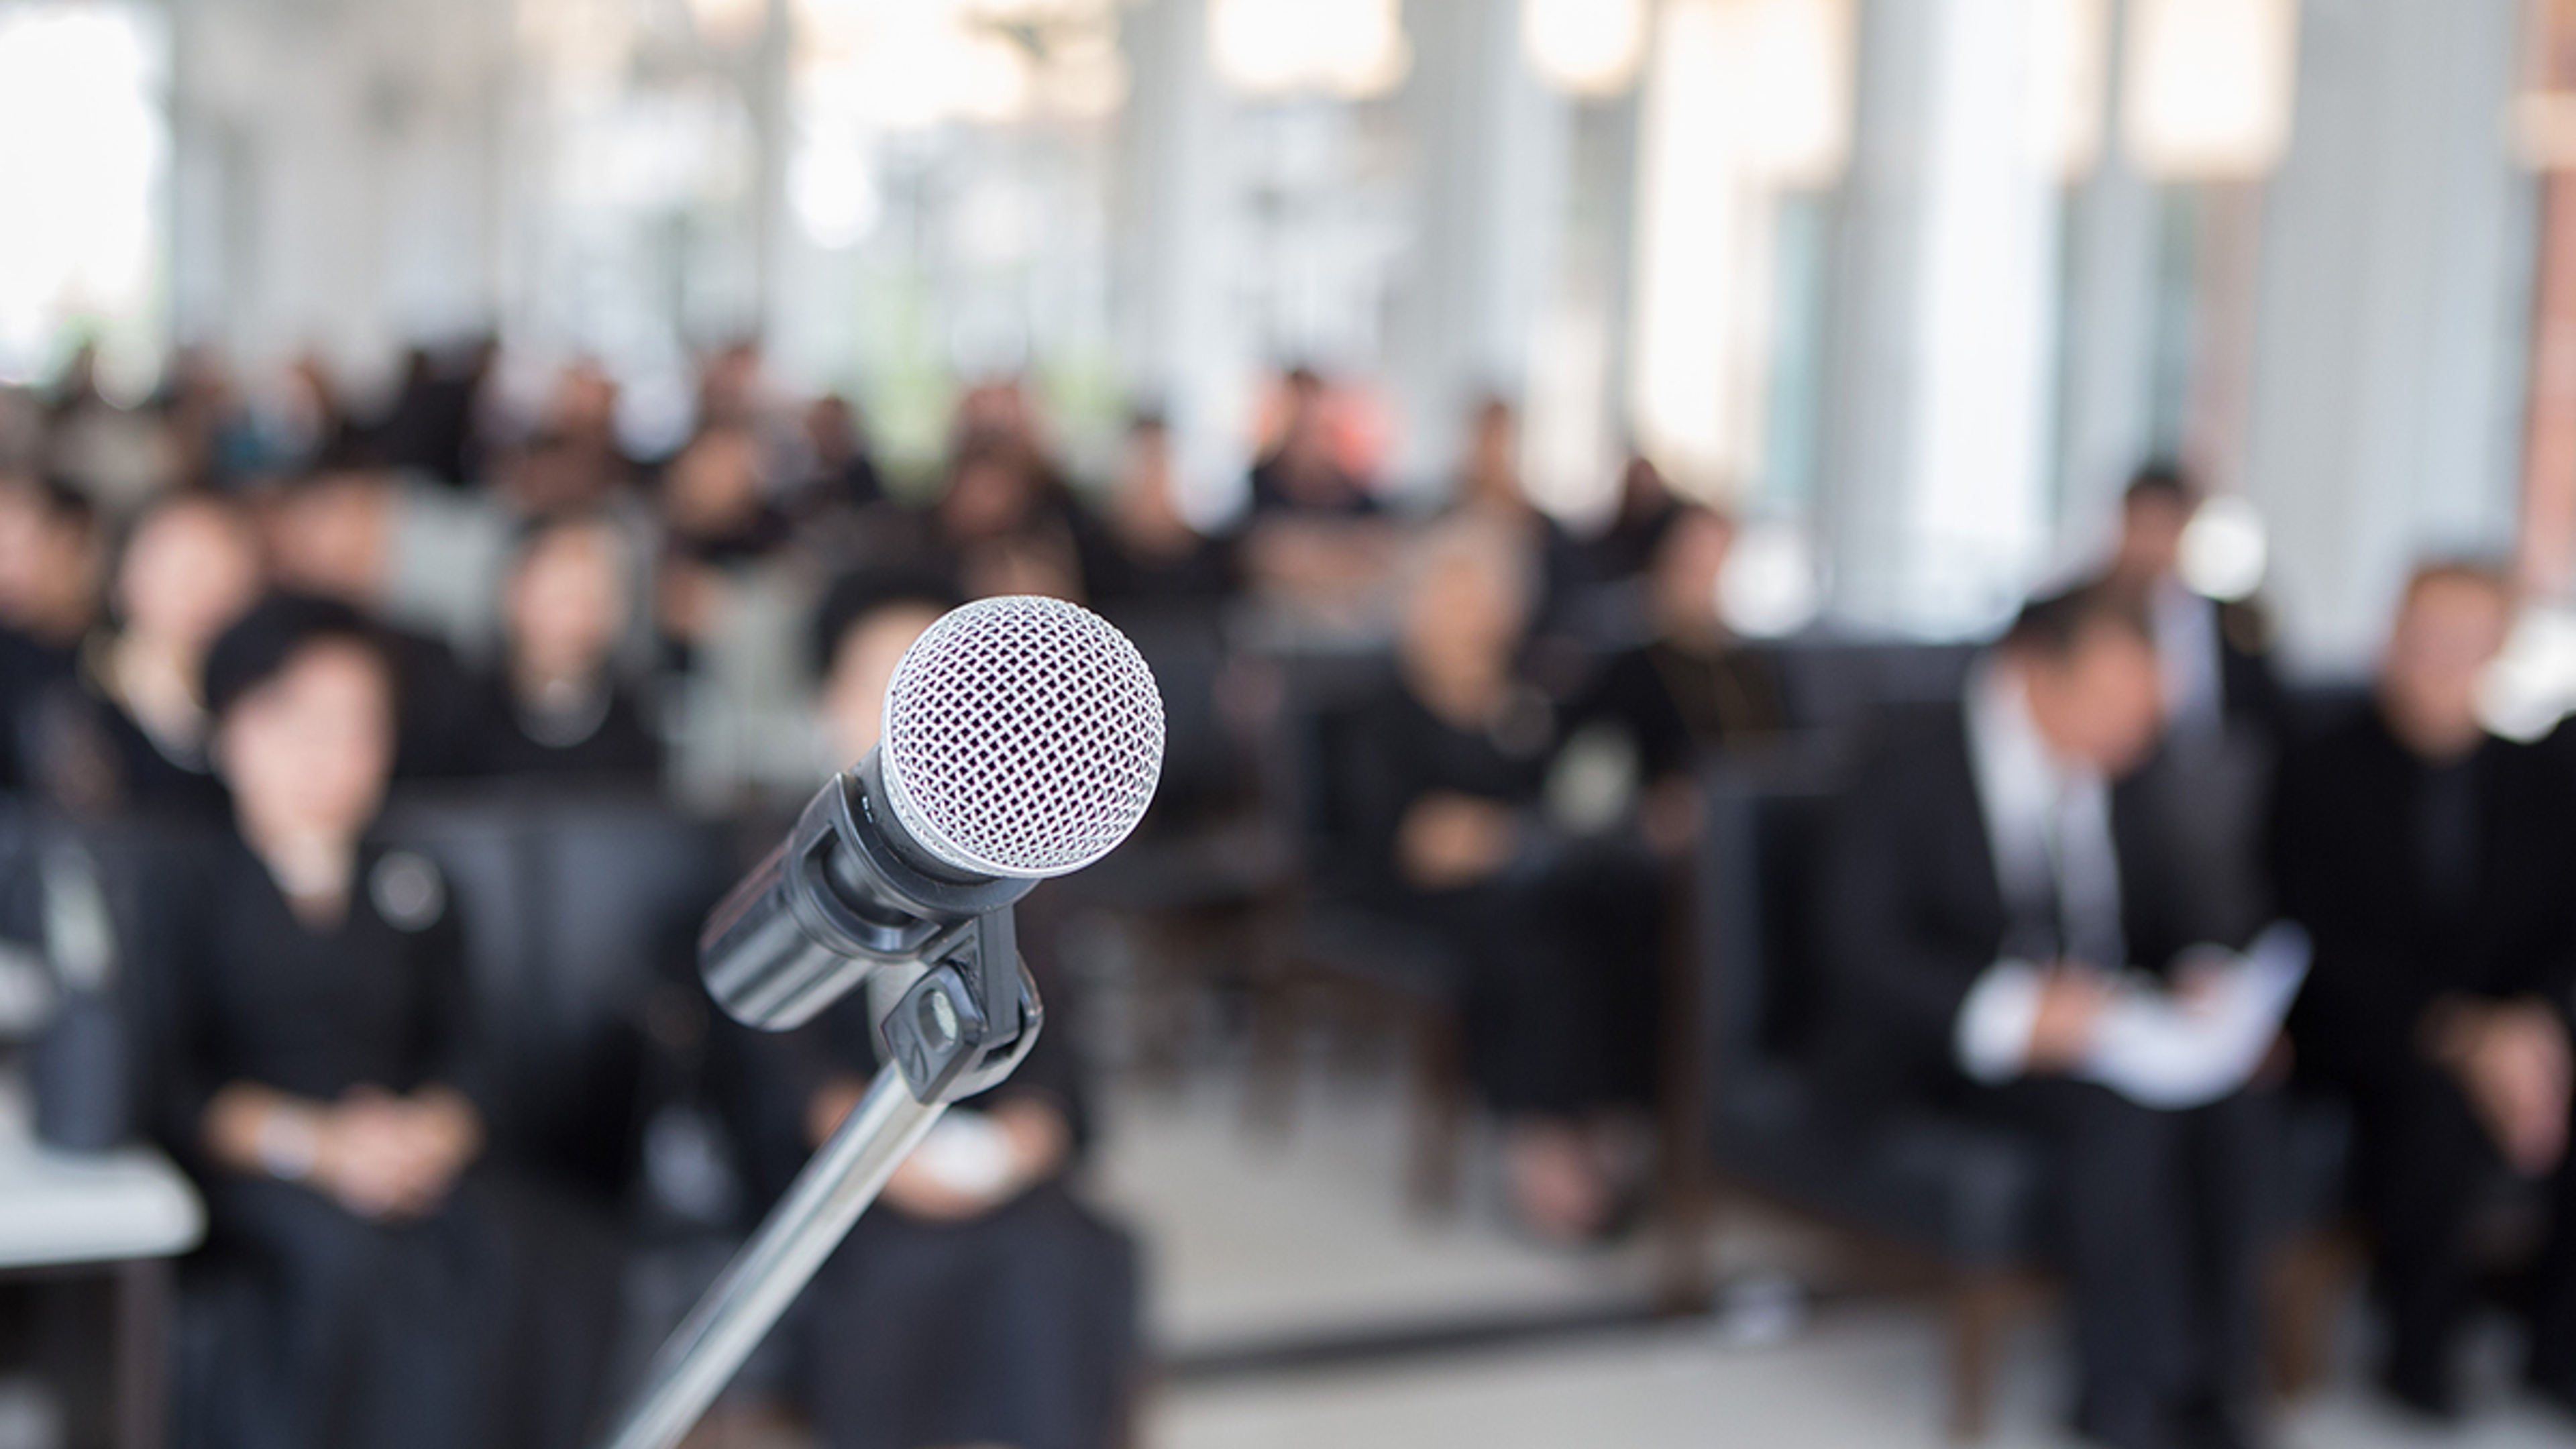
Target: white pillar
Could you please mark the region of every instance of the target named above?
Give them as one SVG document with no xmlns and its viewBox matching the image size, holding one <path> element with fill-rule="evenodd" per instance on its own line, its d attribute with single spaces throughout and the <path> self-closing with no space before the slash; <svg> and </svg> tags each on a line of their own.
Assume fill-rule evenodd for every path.
<svg viewBox="0 0 2576 1449">
<path fill-rule="evenodd" d="M 2273 567 L 2270 587 L 2295 663 L 2326 672 L 2365 668 L 2382 637 L 2393 592 L 2414 560 L 2430 552 L 2506 551 L 2514 524 L 2532 235 L 2532 185 L 2508 163 L 2505 123 L 2515 80 L 2516 0 L 2342 0 L 2304 7 L 2294 137 L 2269 193 L 2256 328 L 2247 489 L 2270 521 Z"/>
<path fill-rule="evenodd" d="M 2030 121 L 2035 32 L 2029 0 L 1869 0 L 1861 7 L 1854 144 L 1845 202 L 1839 317 L 1829 352 L 1819 524 L 1830 564 L 1831 611 L 1852 627 L 1944 634 L 1986 628 L 2003 616 L 2031 581 L 2043 554 L 2057 203 Z"/>
<path fill-rule="evenodd" d="M 2120 490 L 2154 445 L 2152 416 L 2156 338 L 2155 311 L 2160 217 L 2156 190 L 2121 143 L 2123 56 L 2127 0 L 2107 5 L 2110 53 L 2105 59 L 2100 158 L 2072 197 L 2066 223 L 2067 291 L 2056 464 L 2056 546 L 2061 558 L 2078 554 L 2104 541 Z"/>
<path fill-rule="evenodd" d="M 1518 0 L 1410 0 L 1403 17 L 1415 58 L 1403 101 L 1417 150 L 1415 198 L 1419 209 L 1412 257 L 1400 285 L 1390 341 L 1402 423 L 1393 481 L 1443 495 L 1463 443 L 1466 412 L 1479 393 L 1518 397 L 1525 385 L 1532 336 L 1555 268 L 1561 239 L 1571 130 L 1571 104 L 1542 86 L 1522 57 Z"/>
<path fill-rule="evenodd" d="M 1125 113 L 1117 261 L 1121 352 L 1131 395 L 1166 412 L 1184 495 L 1201 515 L 1216 514 L 1240 502 L 1251 406 L 1259 367 L 1231 313 L 1227 266 L 1238 259 L 1227 160 L 1235 108 L 1213 71 L 1208 54 L 1207 0 L 1149 0 L 1121 12 L 1121 42 L 1132 79 Z"/>
</svg>

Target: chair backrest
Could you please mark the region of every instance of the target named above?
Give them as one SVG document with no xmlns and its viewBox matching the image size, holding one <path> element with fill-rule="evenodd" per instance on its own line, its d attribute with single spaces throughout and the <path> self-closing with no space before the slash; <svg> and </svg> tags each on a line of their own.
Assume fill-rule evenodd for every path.
<svg viewBox="0 0 2576 1449">
<path fill-rule="evenodd" d="M 628 1164 L 648 1001 L 657 983 L 687 974 L 698 924 L 726 883 L 723 841 L 716 827 L 686 817 L 647 793 L 477 793 L 405 800 L 389 813 L 384 834 L 431 855 L 447 874 L 461 906 L 480 1023 L 495 1056 L 499 1115 L 494 1132 L 500 1149 L 606 1188 L 615 1186 Z"/>
<path fill-rule="evenodd" d="M 1227 661 L 1223 621 L 1215 609 L 1133 605 L 1110 612 L 1109 618 L 1134 642 L 1153 674 L 1165 707 L 1166 745 L 1158 803 L 1178 803 L 1190 808 L 1239 802 L 1246 791 L 1250 767 L 1241 737 L 1228 723 L 1219 698 Z"/>
<path fill-rule="evenodd" d="M 1816 1023 L 1822 970 L 1815 935 L 1820 911 L 1829 907 L 1819 888 L 1818 873 L 1833 815 L 1848 775 L 1849 739 L 1839 733 L 1799 737 L 1774 753 L 1717 761 L 1704 781 L 1705 815 L 1698 857 L 1698 1074 L 1705 1090 L 1723 1091 L 1730 1075 L 1795 1056 L 1810 1043 Z"/>
<path fill-rule="evenodd" d="M 1265 662 L 1275 672 L 1277 701 L 1261 747 L 1262 809 L 1294 844 L 1298 867 L 1310 886 L 1336 884 L 1354 862 L 1349 849 L 1354 825 L 1350 794 L 1356 751 L 1356 717 L 1392 674 L 1392 662 L 1385 654 L 1370 654 L 1283 657 Z"/>
<path fill-rule="evenodd" d="M 1974 645 L 1804 639 L 1770 647 L 1790 725 L 1796 729 L 1844 728 L 1863 725 L 1888 706 L 1947 702 L 1960 697 L 1970 661 L 1977 651 Z"/>
</svg>

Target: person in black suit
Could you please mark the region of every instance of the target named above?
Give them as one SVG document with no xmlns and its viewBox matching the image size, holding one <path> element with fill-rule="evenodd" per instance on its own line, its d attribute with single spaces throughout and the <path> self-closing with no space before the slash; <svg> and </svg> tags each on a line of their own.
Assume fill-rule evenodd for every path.
<svg viewBox="0 0 2576 1449">
<path fill-rule="evenodd" d="M 1859 1120 L 1932 1102 L 2038 1132 L 2056 1154 L 2061 1249 L 2071 1276 L 2080 1371 L 2078 1429 L 2115 1449 L 2237 1445 L 2256 1356 L 2256 1274 L 2270 1119 L 2268 1093 L 2240 1092 L 2202 1109 L 2159 1111 L 2069 1075 L 2084 1062 L 2110 995 L 2109 973 L 2133 964 L 2157 972 L 2209 937 L 2160 799 L 2135 771 L 2157 749 L 2163 713 L 2160 669 L 2148 620 L 2117 591 L 2097 586 L 2032 602 L 1972 674 L 1965 704 L 1894 721 L 1837 822 L 1827 872 L 1825 1073 Z"/>
<path fill-rule="evenodd" d="M 2180 564 L 2184 535 L 2203 502 L 2203 493 L 2192 477 L 2172 462 L 2151 462 L 2137 472 L 2123 495 L 2120 538 L 2103 581 L 2130 594 L 2150 619 L 2164 672 L 2169 736 L 2188 745 L 2215 738 L 2230 728 L 2249 728 L 2265 739 L 2277 735 L 2282 724 L 2283 696 L 2269 661 L 2271 625 L 2259 605 L 2249 599 L 2215 600 L 2196 592 L 2182 577 Z"/>
<path fill-rule="evenodd" d="M 2422 569 L 2409 585 L 2381 670 L 2374 707 L 2287 755 L 2276 801 L 2273 856 L 2281 904 L 2314 938 L 2315 966 L 2291 1023 L 2303 1070 L 2349 1095 L 2359 1124 L 2359 1198 L 2377 1239 L 2378 1276 L 2395 1328 L 2382 1381 L 2401 1402 L 2441 1418 L 2457 1413 L 2456 1346 L 2474 1282 L 2466 1241 L 2472 1208 L 2504 1168 L 2531 1179 L 2558 1174 L 2549 1249 L 2542 1260 L 2528 1370 L 2533 1385 L 2563 1405 L 2576 1406 L 2576 1210 L 2563 1165 L 2571 1103 L 2570 990 L 2576 979 L 2576 842 L 2567 777 L 2556 751 L 2504 741 L 2481 727 L 2477 687 L 2509 631 L 2515 605 L 2502 578 L 2478 568 L 2449 565 Z"/>
</svg>

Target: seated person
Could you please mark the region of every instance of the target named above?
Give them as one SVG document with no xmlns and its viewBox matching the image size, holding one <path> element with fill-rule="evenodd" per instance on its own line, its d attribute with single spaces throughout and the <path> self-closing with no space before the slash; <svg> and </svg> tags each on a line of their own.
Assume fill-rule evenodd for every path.
<svg viewBox="0 0 2576 1449">
<path fill-rule="evenodd" d="M 1604 530 L 1586 544 L 1587 576 L 1596 583 L 1613 584 L 1640 577 L 1649 570 L 1665 531 L 1686 506 L 1675 496 L 1656 465 L 1642 454 L 1631 454 L 1620 470 L 1618 503 Z"/>
<path fill-rule="evenodd" d="M 1830 1088 L 1863 1127 L 1880 1115 L 1934 1105 L 2034 1130 L 2056 1155 L 2060 1247 L 2071 1278 L 2079 1369 L 2078 1429 L 2114 1449 L 2241 1444 L 2255 1365 L 2264 1168 L 2272 1155 L 2269 1093 L 2243 1089 L 2191 1110 L 2158 1110 L 2071 1074 L 2084 1066 L 2122 968 L 2162 971 L 2209 935 L 2165 829 L 2167 814 L 2131 774 L 2158 746 L 2161 677 L 2148 622 L 2115 593 L 2097 587 L 2032 602 L 1973 672 L 1965 703 L 1891 721 L 1880 749 L 1849 795 L 1826 862 L 1822 947 L 1826 970 L 1820 1064 Z"/>
<path fill-rule="evenodd" d="M 2266 739 L 2280 731 L 2283 703 L 2268 657 L 2270 625 L 2252 601 L 2215 601 L 2196 592 L 2183 580 L 2180 569 L 2183 539 L 2204 498 L 2190 475 L 2171 463 L 2151 463 L 2138 472 L 2123 494 L 2119 543 L 2102 581 L 2125 592 L 2149 611 L 2166 677 L 2169 741 L 2189 746 L 2209 743 L 2230 726 L 2244 726 Z"/>
<path fill-rule="evenodd" d="M 503 656 L 498 669 L 480 683 L 470 769 L 477 774 L 573 777 L 650 786 L 659 778 L 662 751 L 631 685 L 619 676 L 617 654 L 633 627 L 636 563 L 625 534 L 605 516 L 575 514 L 539 523 L 524 537 L 504 581 L 502 604 Z"/>
<path fill-rule="evenodd" d="M 1541 566 L 1540 595 L 1533 618 L 1534 627 L 1551 633 L 1565 631 L 1578 596 L 1589 583 L 1589 563 L 1584 550 L 1557 519 L 1539 506 L 1529 493 L 1520 462 L 1520 422 L 1517 407 L 1499 395 L 1481 399 L 1469 416 L 1466 450 L 1456 473 L 1448 511 L 1483 516 L 1526 536 Z"/>
<path fill-rule="evenodd" d="M 1087 1137 L 1082 1092 L 1066 1015 L 1066 984 L 1045 959 L 1046 930 L 1022 902 L 1019 928 L 1047 1006 L 1048 1022 L 1031 1054 L 1004 1084 L 951 1110 L 816 1277 L 803 1302 L 803 1379 L 819 1439 L 829 1449 L 902 1449 L 983 1444 L 1098 1449 L 1117 1443 L 1137 1362 L 1136 1264 L 1131 1240 L 1087 1211 L 1068 1188 Z M 873 1023 L 893 1004 L 875 989 L 879 977 L 794 1034 L 750 1044 L 779 1166 L 789 1167 L 840 1125 L 880 1064 Z M 824 615 L 830 657 L 820 704 L 836 760 L 853 763 L 877 743 L 885 690 L 901 653 L 951 604 L 945 595 L 893 578 L 836 587 Z"/>
<path fill-rule="evenodd" d="M 1079 600 L 1083 583 L 1077 547 L 1075 509 L 1062 483 L 1041 454 L 1018 432 L 971 428 L 963 432 L 944 485 L 928 514 L 934 550 L 972 598 L 1024 593 Z"/>
<path fill-rule="evenodd" d="M 0 468 L 0 789 L 49 788 L 47 778 L 56 768 L 47 722 L 54 704 L 75 681 L 78 644 L 93 626 L 98 612 L 99 524 L 89 500 L 63 484 Z"/>
<path fill-rule="evenodd" d="M 1213 610 L 1237 592 L 1239 570 L 1232 541 L 1201 534 L 1181 512 L 1176 501 L 1169 432 L 1161 416 L 1139 413 L 1129 422 L 1124 462 L 1105 515 L 1077 529 L 1085 591 L 1092 605 L 1115 616 L 1130 610 Z"/>
<path fill-rule="evenodd" d="M 378 472 L 340 470 L 302 479 L 268 501 L 263 523 L 273 585 L 283 590 L 333 600 L 358 610 L 376 623 L 376 635 L 395 670 L 399 709 L 396 778 L 408 780 L 453 776 L 466 761 L 472 725 L 468 676 L 451 648 L 440 639 L 386 624 L 401 520 L 394 481 Z"/>
<path fill-rule="evenodd" d="M 1609 659 L 1573 709 L 1579 722 L 1609 721 L 1624 732 L 1635 752 L 1638 778 L 1649 786 L 1641 818 L 1650 841 L 1666 853 L 1679 850 L 1695 835 L 1699 795 L 1694 770 L 1706 753 L 1780 731 L 1787 723 L 1775 672 L 1765 657 L 1745 649 L 1720 616 L 1718 585 L 1733 543 L 1735 526 L 1728 516 L 1702 506 L 1676 509 L 1652 555 L 1646 602 L 1653 633 L 1648 643 Z"/>
<path fill-rule="evenodd" d="M 180 1421 L 207 1443 L 324 1448 L 579 1443 L 604 1339 L 605 1275 L 584 1276 L 577 1245 L 532 1237 L 530 1225 L 478 1166 L 486 1141 L 483 1058 L 470 1004 L 457 914 L 442 875 L 423 857 L 369 839 L 395 753 L 393 673 L 382 645 L 345 605 L 272 596 L 227 630 L 209 651 L 204 689 L 213 758 L 231 793 L 234 820 L 154 896 L 149 1003 L 159 1136 L 198 1178 L 210 1212 L 208 1255 L 247 1275 L 247 1299 L 233 1298 Z"/>
<path fill-rule="evenodd" d="M 2441 1417 L 2458 1410 L 2457 1350 L 2474 1283 L 2468 1240 L 2470 1210 L 2500 1170 L 2563 1181 L 2571 1094 L 2569 991 L 2576 982 L 2576 812 L 2551 752 L 2488 735 L 2478 716 L 2478 682 L 2503 645 L 2516 608 L 2506 583 L 2482 568 L 2445 566 L 2422 569 L 2408 586 L 2381 668 L 2375 706 L 2335 731 L 2292 748 L 2283 760 L 2275 814 L 2275 875 L 2282 908 L 2312 933 L 2316 964 L 2292 1022 L 2302 1070 L 2346 1092 L 2357 1110 L 2360 1199 L 2376 1238 L 2378 1277 L 2394 1326 L 2383 1382 L 2404 1403 Z M 2528 1364 L 2532 1384 L 2561 1403 L 2576 1406 L 2576 1202 L 2557 1188 Z"/>
<path fill-rule="evenodd" d="M 94 635 L 84 651 L 85 719 L 92 727 L 93 762 L 101 769 L 64 775 L 57 794 L 80 789 L 91 797 L 76 803 L 103 813 L 118 809 L 218 821 L 230 811 L 206 753 L 207 718 L 200 692 L 205 657 L 216 637 L 259 598 L 265 570 L 252 524 L 235 503 L 213 495 L 178 495 L 158 504 L 134 526 L 114 572 L 115 629 Z M 98 773 L 94 790 L 73 783 L 83 773 Z"/>
<path fill-rule="evenodd" d="M 1250 516 L 1243 543 L 1247 572 L 1291 608 L 1346 625 L 1358 622 L 1370 592 L 1386 581 L 1398 548 L 1375 493 L 1342 464 L 1334 423 L 1331 392 L 1321 376 L 1298 367 L 1283 379 L 1280 416 L 1273 443 L 1248 474 Z"/>
<path fill-rule="evenodd" d="M 1519 538 L 1473 519 L 1441 524 L 1420 546 L 1402 613 L 1396 680 L 1350 724 L 1347 777 L 1338 781 L 1362 856 L 1359 894 L 1391 916 L 1429 928 L 1445 943 L 1458 968 L 1469 1076 L 1509 1130 L 1507 1157 L 1515 1207 L 1529 1227 L 1556 1240 L 1585 1240 L 1609 1227 L 1634 1179 L 1630 1111 L 1653 1099 L 1659 905 L 1655 877 L 1628 857 L 1571 848 L 1541 825 L 1538 808 L 1557 733 L 1546 699 L 1512 670 L 1534 600 L 1533 569 Z"/>
</svg>

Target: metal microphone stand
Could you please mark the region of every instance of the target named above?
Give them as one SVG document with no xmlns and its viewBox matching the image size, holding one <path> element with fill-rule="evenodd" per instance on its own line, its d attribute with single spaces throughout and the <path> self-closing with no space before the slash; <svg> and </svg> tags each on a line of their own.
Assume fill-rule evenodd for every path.
<svg viewBox="0 0 2576 1449">
<path fill-rule="evenodd" d="M 804 1167 L 782 1200 L 664 1345 L 608 1449 L 674 1449 L 878 1195 L 895 1170 L 951 1103 L 994 1087 L 1015 1069 L 1036 1040 L 1043 1013 L 1034 987 L 1018 957 L 1009 905 L 958 923 L 922 948 L 924 967 L 877 967 L 922 972 L 877 1028 L 888 1054 L 861 1102 Z"/>
</svg>

